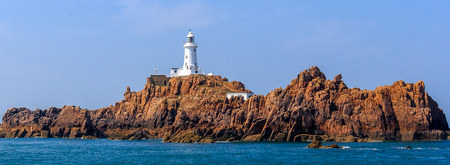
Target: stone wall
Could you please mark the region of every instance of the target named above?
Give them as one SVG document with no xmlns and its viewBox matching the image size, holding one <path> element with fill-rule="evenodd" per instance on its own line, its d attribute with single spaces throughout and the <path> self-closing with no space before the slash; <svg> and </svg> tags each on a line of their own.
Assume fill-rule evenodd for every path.
<svg viewBox="0 0 450 165">
<path fill-rule="evenodd" d="M 148 77 L 147 82 L 148 80 L 148 83 L 158 86 L 166 86 L 170 79 L 170 77 L 168 77 L 165 75 L 151 75 L 151 77 Z"/>
</svg>

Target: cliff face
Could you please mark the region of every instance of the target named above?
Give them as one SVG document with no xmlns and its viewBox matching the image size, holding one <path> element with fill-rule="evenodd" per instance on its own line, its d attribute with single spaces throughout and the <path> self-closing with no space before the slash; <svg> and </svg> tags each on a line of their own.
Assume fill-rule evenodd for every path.
<svg viewBox="0 0 450 165">
<path fill-rule="evenodd" d="M 127 88 L 122 101 L 108 107 L 95 110 L 87 110 L 72 106 L 42 110 L 31 111 L 25 108 L 11 108 L 3 116 L 0 136 L 7 137 L 37 137 L 101 138 L 120 139 L 163 138 L 168 142 L 206 142 L 239 140 L 258 141 L 266 140 L 275 141 L 302 141 L 316 139 L 336 141 L 397 140 L 418 140 L 447 139 L 448 125 L 445 116 L 437 104 L 426 92 L 422 81 L 412 84 L 398 81 L 390 86 L 379 87 L 374 90 L 349 89 L 341 80 L 341 75 L 337 75 L 333 80 L 326 80 L 325 76 L 316 66 L 302 72 L 284 89 L 279 88 L 272 91 L 266 96 L 256 95 L 245 101 L 238 97 L 227 99 L 226 92 L 249 92 L 241 82 L 230 82 L 225 78 L 214 76 L 193 75 L 186 77 L 171 78 L 167 86 L 157 86 L 147 83 L 142 91 L 134 92 Z"/>
</svg>

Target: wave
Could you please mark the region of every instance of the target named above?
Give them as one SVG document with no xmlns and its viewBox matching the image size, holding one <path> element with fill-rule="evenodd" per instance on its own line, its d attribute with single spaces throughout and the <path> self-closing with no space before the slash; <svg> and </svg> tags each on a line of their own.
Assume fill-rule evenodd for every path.
<svg viewBox="0 0 450 165">
<path fill-rule="evenodd" d="M 352 147 L 346 146 L 342 146 L 342 149 L 348 149 Z"/>
<path fill-rule="evenodd" d="M 402 147 L 394 147 L 397 149 L 406 149 L 408 148 Z"/>
<path fill-rule="evenodd" d="M 422 150 L 426 149 L 424 150 L 440 150 L 440 148 L 432 147 L 422 148 L 424 147 L 413 147 L 412 149 Z M 397 149 L 408 149 L 405 147 L 394 147 Z"/>
<path fill-rule="evenodd" d="M 355 150 L 379 150 L 376 148 L 358 148 Z"/>
<path fill-rule="evenodd" d="M 441 148 L 430 147 L 426 148 L 418 147 L 417 148 L 413 148 L 413 149 L 417 149 L 422 150 L 422 149 L 433 150 L 438 150 Z"/>
</svg>

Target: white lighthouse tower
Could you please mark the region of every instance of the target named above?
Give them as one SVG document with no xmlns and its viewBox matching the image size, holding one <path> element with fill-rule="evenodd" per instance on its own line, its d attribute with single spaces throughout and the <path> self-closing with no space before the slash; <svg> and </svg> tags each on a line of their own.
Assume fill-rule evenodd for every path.
<svg viewBox="0 0 450 165">
<path fill-rule="evenodd" d="M 197 47 L 198 47 L 195 42 L 195 38 L 193 33 L 189 32 L 187 36 L 187 42 L 184 43 L 185 52 L 184 55 L 184 62 L 182 67 L 180 68 L 172 68 L 171 71 L 171 77 L 183 76 L 187 76 L 193 74 L 203 74 L 202 70 L 199 67 L 197 61 Z"/>
</svg>

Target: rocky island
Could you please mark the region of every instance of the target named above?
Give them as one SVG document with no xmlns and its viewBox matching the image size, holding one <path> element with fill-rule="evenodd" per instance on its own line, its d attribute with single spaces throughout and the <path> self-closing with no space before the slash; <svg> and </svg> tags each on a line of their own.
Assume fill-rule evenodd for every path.
<svg viewBox="0 0 450 165">
<path fill-rule="evenodd" d="M 286 88 L 274 89 L 265 96 L 256 94 L 245 100 L 241 97 L 226 98 L 226 92 L 250 92 L 241 82 L 231 81 L 220 76 L 193 75 L 171 78 L 166 85 L 156 85 L 148 80 L 142 91 L 133 92 L 127 87 L 123 100 L 108 107 L 93 110 L 89 110 L 74 106 L 54 107 L 44 110 L 39 109 L 32 111 L 26 108 L 11 108 L 3 116 L 0 131 L 0 137 L 5 138 L 27 137 L 82 138 L 88 139 L 103 138 L 129 140 L 163 138 L 165 142 L 198 142 L 209 143 L 217 141 L 323 141 L 343 141 L 354 142 L 399 140 L 399 141 L 447 139 L 448 124 L 445 115 L 438 105 L 426 92 L 424 83 L 420 81 L 414 84 L 398 81 L 389 86 L 378 87 L 374 90 L 361 90 L 357 88 L 347 88 L 340 74 L 329 81 L 317 66 L 301 72 Z"/>
</svg>

